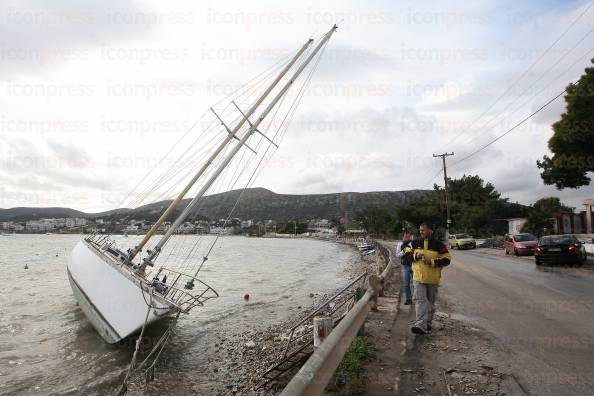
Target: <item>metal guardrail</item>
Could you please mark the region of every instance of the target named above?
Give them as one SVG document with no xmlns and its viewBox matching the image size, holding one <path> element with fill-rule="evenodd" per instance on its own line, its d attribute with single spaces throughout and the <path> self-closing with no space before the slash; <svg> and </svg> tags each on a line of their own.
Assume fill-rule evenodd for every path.
<svg viewBox="0 0 594 396">
<path fill-rule="evenodd" d="M 376 243 L 382 255 L 387 262 L 386 266 L 382 272 L 379 277 L 382 282 L 386 279 L 393 267 L 394 266 L 393 259 L 392 251 L 387 247 L 381 243 L 377 242 Z"/>
<path fill-rule="evenodd" d="M 297 367 L 302 365 L 311 355 L 314 351 L 314 338 L 312 333 L 314 325 L 309 324 L 315 316 L 320 314 L 325 317 L 331 317 L 333 323 L 337 325 L 349 311 L 349 306 L 356 303 L 357 299 L 357 293 L 363 286 L 367 279 L 367 271 L 356 278 L 330 298 L 323 302 L 309 314 L 298 322 L 289 330 L 290 334 L 285 346 L 283 355 L 277 363 L 269 368 L 262 376 L 263 381 L 257 386 L 256 390 L 262 388 Z"/>
<path fill-rule="evenodd" d="M 385 280 L 392 270 L 393 262 L 391 250 L 378 242 L 379 250 L 387 261 L 387 265 L 380 275 L 372 275 L 368 278 L 370 287 L 363 296 L 346 315 L 325 340 L 306 362 L 281 393 L 281 396 L 321 395 L 341 361 L 366 319 L 383 287 Z"/>
<path fill-rule="evenodd" d="M 335 294 L 329 299 L 325 301 L 312 311 L 312 312 L 290 328 L 290 334 L 285 347 L 283 355 L 284 359 L 287 355 L 295 337 L 295 332 L 299 327 L 308 322 L 315 316 L 327 307 L 331 307 L 329 314 L 332 315 L 350 301 L 350 299 L 345 299 L 340 303 L 332 307 L 333 302 L 347 291 L 357 284 L 364 282 L 367 276 L 367 273 L 363 273 L 352 281 L 346 286 Z"/>
</svg>

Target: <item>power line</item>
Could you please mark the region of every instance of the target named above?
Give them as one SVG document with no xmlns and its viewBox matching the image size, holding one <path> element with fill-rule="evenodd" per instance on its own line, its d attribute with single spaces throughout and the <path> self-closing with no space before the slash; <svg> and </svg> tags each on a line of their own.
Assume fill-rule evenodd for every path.
<svg viewBox="0 0 594 396">
<path fill-rule="evenodd" d="M 594 31 L 594 29 L 591 29 L 570 49 L 563 54 L 559 59 L 546 70 L 530 85 L 525 89 L 512 101 L 496 115 L 486 122 L 480 127 L 478 129 L 486 128 L 490 124 L 491 124 L 503 115 L 514 104 L 529 91 L 546 75 L 560 63 L 581 43 Z M 564 71 L 556 77 L 540 91 L 542 92 L 556 81 L 555 80 L 567 72 L 585 56 L 593 50 L 589 49 L 584 55 L 580 57 L 574 62 Z M 467 142 L 468 144 L 476 140 L 481 135 L 477 135 Z M 525 102 L 517 108 L 524 106 Z"/>
<path fill-rule="evenodd" d="M 536 64 L 564 37 L 567 33 L 590 9 L 594 4 L 594 2 L 590 2 L 589 6 L 579 15 L 573 21 L 541 55 L 509 86 L 493 103 L 476 118 L 463 130 L 447 143 L 444 145 L 447 146 L 452 143 L 463 134 L 468 131 L 496 105 L 505 95 L 509 93 L 514 86 L 531 71 Z"/>
<path fill-rule="evenodd" d="M 505 132 L 481 147 L 460 160 L 450 165 L 452 167 L 453 167 L 470 158 L 486 148 L 499 140 L 516 129 L 538 113 L 543 110 L 565 93 L 567 92 L 567 88 L 566 88 L 538 109 L 528 116 L 523 119 Z M 435 179 L 441 172 L 441 169 L 433 177 L 427 181 L 424 185 L 425 186 Z M 570 83 L 570 87 L 575 83 Z M 526 104 L 525 101 L 522 106 Z M 593 50 L 592 48 L 588 53 Z M 585 55 L 580 58 L 581 60 Z M 541 90 L 539 93 L 543 91 Z"/>
<path fill-rule="evenodd" d="M 508 134 L 523 124 L 535 115 L 547 107 L 557 99 L 567 92 L 567 88 L 561 92 L 547 102 L 538 109 L 523 119 L 511 128 L 488 143 L 482 146 L 478 149 L 474 151 L 460 160 L 456 162 L 451 165 L 453 167 L 470 158 L 488 147 Z M 570 86 L 574 84 L 572 83 Z"/>
<path fill-rule="evenodd" d="M 498 97 L 495 101 L 465 128 L 445 145 L 449 145 L 466 132 L 490 111 L 522 78 L 529 73 L 536 64 L 542 59 L 593 6 L 594 2 L 590 2 L 586 9 L 575 18 L 570 24 L 544 52 Z M 515 129 L 545 107 L 551 103 L 547 103 L 544 107 L 540 109 L 489 143 L 470 155 L 453 164 L 453 166 L 469 158 L 495 142 Z M 594 29 L 591 29 L 583 36 L 573 48 L 565 53 L 555 64 L 556 65 L 562 60 L 586 38 Z M 441 172 L 441 170 L 434 174 L 423 186 L 423 188 L 432 182 Z M 551 67 L 544 72 L 528 89 L 529 89 L 547 73 L 553 68 Z M 486 125 L 497 119 L 506 110 L 503 110 L 484 125 Z M 512 103 L 514 103 L 528 91 L 526 89 L 522 94 L 517 97 Z M 554 98 L 551 102 L 555 100 L 566 91 L 564 91 Z M 569 67 L 571 67 L 584 56 L 582 56 Z M 546 88 L 552 84 L 556 77 Z M 563 75 L 567 70 L 560 74 Z M 528 103 L 524 102 L 522 106 Z M 477 139 L 475 137 L 471 142 Z M 510 108 L 508 105 L 505 109 Z"/>
<path fill-rule="evenodd" d="M 568 72 L 571 68 L 587 55 L 594 50 L 594 48 L 591 48 L 583 55 L 579 58 L 573 63 L 564 71 L 555 77 L 549 84 L 527 100 L 522 103 L 518 108 L 519 109 L 521 108 L 541 93 L 556 80 L 564 74 Z M 423 188 L 432 182 L 441 172 L 440 170 L 430 178 L 423 186 Z M 518 126 L 518 124 L 491 142 L 489 145 L 498 140 L 502 137 L 510 132 Z M 539 110 L 525 119 L 520 122 L 520 124 L 526 121 L 528 119 L 542 109 Z M 459 163 L 466 159 L 464 158 L 450 166 L 454 166 Z M 558 94 L 551 102 L 558 98 L 559 96 Z M 566 91 L 562 91 L 560 95 L 564 93 Z M 551 103 L 548 103 L 544 106 L 546 106 Z M 516 112 L 515 110 L 512 114 Z M 473 155 L 477 153 L 471 154 Z"/>
<path fill-rule="evenodd" d="M 435 173 L 427 182 L 422 185 L 422 188 L 424 188 L 428 185 L 441 173 L 441 169 Z"/>
</svg>

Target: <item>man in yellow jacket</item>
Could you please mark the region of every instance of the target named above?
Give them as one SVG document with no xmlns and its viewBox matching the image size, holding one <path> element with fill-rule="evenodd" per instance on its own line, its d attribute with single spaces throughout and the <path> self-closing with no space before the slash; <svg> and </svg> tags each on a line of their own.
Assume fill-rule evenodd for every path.
<svg viewBox="0 0 594 396">
<path fill-rule="evenodd" d="M 444 267 L 450 264 L 450 255 L 446 246 L 440 241 L 433 238 L 433 231 L 431 226 L 427 222 L 422 222 L 419 229 L 421 237 L 412 241 L 412 246 L 414 260 L 412 265 L 414 288 L 414 298 L 416 314 L 416 319 L 411 331 L 416 334 L 425 334 L 432 330 L 432 322 L 438 291 L 441 276 L 441 272 Z"/>
</svg>

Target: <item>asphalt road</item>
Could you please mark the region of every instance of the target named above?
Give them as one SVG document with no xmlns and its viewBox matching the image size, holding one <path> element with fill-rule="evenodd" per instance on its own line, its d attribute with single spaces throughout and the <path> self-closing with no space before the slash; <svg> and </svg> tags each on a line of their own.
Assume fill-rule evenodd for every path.
<svg viewBox="0 0 594 396">
<path fill-rule="evenodd" d="M 452 317 L 470 322 L 494 336 L 495 340 L 509 351 L 509 366 L 522 386 L 531 395 L 594 395 L 594 269 L 591 262 L 585 268 L 536 267 L 532 257 L 522 257 L 506 256 L 501 250 L 477 249 L 453 252 L 453 264 L 443 272 L 440 297 L 452 307 Z"/>
</svg>

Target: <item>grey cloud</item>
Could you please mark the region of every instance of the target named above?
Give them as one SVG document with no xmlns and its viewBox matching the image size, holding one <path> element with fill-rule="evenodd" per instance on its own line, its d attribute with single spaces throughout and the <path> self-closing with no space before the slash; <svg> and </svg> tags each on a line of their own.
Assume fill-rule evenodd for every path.
<svg viewBox="0 0 594 396">
<path fill-rule="evenodd" d="M 16 191 L 53 191 L 62 191 L 66 188 L 57 184 L 53 181 L 48 181 L 46 178 L 45 180 L 34 174 L 29 174 L 26 176 L 19 176 L 13 178 L 8 175 L 4 175 L 3 177 L 6 177 L 6 184 Z"/>
<path fill-rule="evenodd" d="M 566 105 L 565 101 L 561 98 L 559 98 L 545 109 L 537 114 L 532 118 L 533 122 L 539 125 L 543 125 L 550 126 L 554 123 L 560 119 L 561 115 L 566 109 Z M 541 105 L 532 104 L 532 110 L 533 112 L 546 103 L 544 100 Z"/>
<path fill-rule="evenodd" d="M 64 143 L 49 139 L 44 146 L 37 146 L 24 139 L 17 139 L 7 140 L 4 147 L 9 154 L 3 159 L 1 171 L 7 186 L 33 190 L 61 191 L 67 188 L 84 188 L 103 189 L 110 188 L 111 184 L 118 180 L 118 175 L 110 175 L 98 174 L 96 164 L 84 148 L 70 143 Z"/>
<path fill-rule="evenodd" d="M 109 0 L 97 3 L 84 3 L 73 1 L 60 1 L 48 2 L 34 1 L 4 2 L 2 9 L 0 31 L 0 71 L 4 77 L 32 73 L 38 75 L 45 72 L 54 65 L 67 61 L 86 61 L 90 58 L 89 47 L 97 46 L 105 43 L 120 42 L 133 37 L 148 33 L 146 26 L 135 23 L 120 23 L 116 15 L 141 15 L 151 11 L 139 9 L 137 5 L 128 0 L 122 1 Z"/>
<path fill-rule="evenodd" d="M 89 167 L 93 162 L 92 158 L 83 147 L 77 146 L 71 143 L 63 143 L 53 139 L 49 139 L 46 143 L 51 150 L 52 154 L 66 162 L 72 167 L 81 168 Z"/>
<path fill-rule="evenodd" d="M 421 114 L 412 108 L 404 107 L 388 107 L 382 110 L 377 110 L 369 108 L 351 112 L 347 112 L 339 114 L 319 111 L 300 116 L 294 123 L 294 128 L 302 133 L 321 133 L 361 139 L 370 138 L 396 138 L 426 136 L 440 132 L 439 120 L 435 116 Z"/>
<path fill-rule="evenodd" d="M 297 178 L 292 185 L 296 193 L 304 194 L 308 193 L 335 192 L 342 191 L 343 185 L 340 183 L 330 180 L 331 178 L 319 172 L 311 172 L 311 171 Z"/>
<path fill-rule="evenodd" d="M 591 198 L 594 193 L 594 187 L 590 186 L 577 189 L 572 189 L 558 190 L 553 186 L 549 186 L 545 185 L 540 177 L 540 171 L 535 164 L 528 163 L 510 168 L 498 166 L 494 175 L 488 181 L 492 182 L 503 197 L 509 197 L 511 201 L 516 201 L 526 204 L 530 204 L 541 198 L 551 196 L 558 196 L 562 201 L 570 206 L 574 206 L 577 210 L 581 210 L 582 201 L 587 198 Z"/>
<path fill-rule="evenodd" d="M 542 184 L 535 164 L 533 167 L 527 166 L 522 166 L 509 170 L 501 169 L 503 170 L 498 171 L 496 188 L 500 191 L 505 191 L 506 194 L 511 194 L 520 196 L 524 193 L 540 188 Z"/>
<path fill-rule="evenodd" d="M 386 69 L 395 70 L 400 66 L 398 62 L 391 58 L 387 47 L 381 47 L 371 46 L 367 48 L 353 45 L 337 44 L 336 43 L 326 49 L 316 71 L 317 78 L 325 78 L 340 75 L 348 75 L 352 76 L 354 72 L 360 78 L 362 73 L 368 74 L 375 72 L 379 69 Z"/>
</svg>

